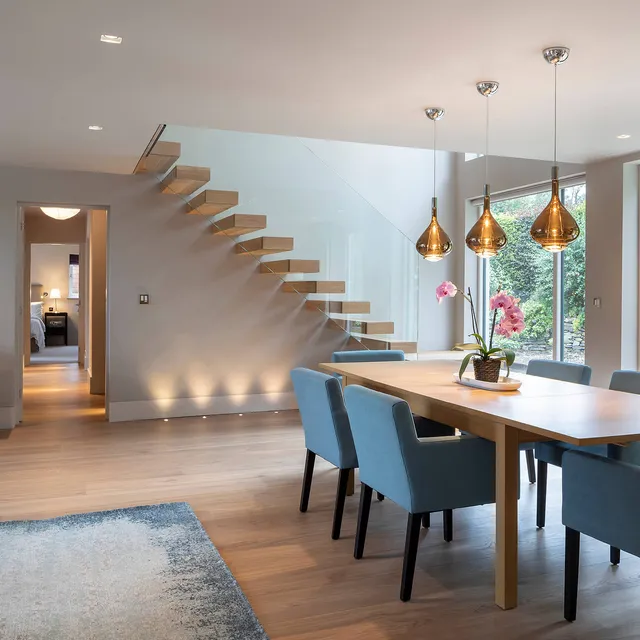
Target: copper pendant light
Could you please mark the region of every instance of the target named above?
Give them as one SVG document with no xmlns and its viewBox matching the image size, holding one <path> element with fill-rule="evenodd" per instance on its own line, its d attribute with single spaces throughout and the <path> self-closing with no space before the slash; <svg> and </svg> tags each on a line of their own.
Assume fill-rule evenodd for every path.
<svg viewBox="0 0 640 640">
<path fill-rule="evenodd" d="M 438 108 L 426 108 L 425 114 L 433 123 L 433 184 L 432 213 L 430 223 L 418 240 L 416 244 L 416 249 L 425 260 L 435 262 L 440 260 L 452 251 L 453 245 L 448 235 L 442 228 L 437 219 L 436 174 L 436 122 L 442 118 L 444 114 L 444 109 Z"/>
<path fill-rule="evenodd" d="M 490 187 L 488 183 L 489 131 L 489 104 L 488 99 L 497 92 L 500 83 L 493 81 L 483 81 L 476 85 L 478 92 L 487 99 L 486 118 L 485 170 L 484 200 L 482 214 L 466 235 L 466 245 L 481 258 L 489 258 L 495 256 L 507 243 L 507 237 L 504 231 L 492 215 L 490 208 Z"/>
<path fill-rule="evenodd" d="M 557 164 L 557 66 L 567 60 L 570 50 L 565 47 L 554 47 L 543 50 L 543 56 L 547 62 L 554 65 L 554 163 L 552 169 L 552 194 L 550 202 L 536 219 L 530 230 L 530 235 L 544 250 L 554 253 L 563 251 L 572 242 L 578 238 L 580 231 L 578 224 L 561 202 L 559 196 L 559 183 L 558 179 L 559 171 Z"/>
</svg>

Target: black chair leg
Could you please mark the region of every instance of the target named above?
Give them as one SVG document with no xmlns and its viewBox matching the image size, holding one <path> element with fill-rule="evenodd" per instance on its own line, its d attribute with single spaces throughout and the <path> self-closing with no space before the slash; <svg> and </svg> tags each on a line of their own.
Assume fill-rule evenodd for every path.
<svg viewBox="0 0 640 640">
<path fill-rule="evenodd" d="M 580 533 L 566 526 L 565 561 L 565 577 L 564 600 L 564 616 L 566 620 L 572 622 L 576 620 L 578 587 L 580 544 Z"/>
<path fill-rule="evenodd" d="M 429 528 L 430 526 L 430 517 L 431 513 L 427 512 L 423 514 L 422 515 L 422 527 L 425 528 Z"/>
<path fill-rule="evenodd" d="M 542 528 L 545 526 L 546 516 L 547 479 L 548 464 L 542 460 L 538 460 L 537 496 L 537 516 L 536 523 L 538 528 Z"/>
<path fill-rule="evenodd" d="M 404 602 L 410 601 L 411 597 L 418 547 L 420 529 L 422 514 L 413 514 L 409 513 L 408 516 L 404 557 L 400 595 L 400 599 Z"/>
<path fill-rule="evenodd" d="M 340 469 L 339 474 L 334 512 L 334 515 L 332 531 L 332 539 L 337 540 L 340 536 L 341 527 L 347 491 L 349 476 L 351 469 Z"/>
<path fill-rule="evenodd" d="M 377 496 L 377 500 L 379 501 L 383 501 L 385 497 L 382 493 L 378 492 L 376 492 Z"/>
<path fill-rule="evenodd" d="M 615 547 L 610 547 L 610 561 L 612 565 L 616 566 L 620 564 L 620 549 Z"/>
<path fill-rule="evenodd" d="M 361 493 L 357 527 L 354 554 L 355 559 L 361 559 L 363 555 L 372 496 L 372 488 L 362 482 L 361 487 Z"/>
<path fill-rule="evenodd" d="M 529 481 L 532 485 L 536 483 L 536 476 L 535 465 L 534 452 L 531 448 L 525 451 Z"/>
<path fill-rule="evenodd" d="M 451 542 L 453 538 L 453 510 L 449 509 L 443 511 L 443 522 L 444 540 L 447 542 Z"/>
<path fill-rule="evenodd" d="M 304 473 L 300 505 L 300 512 L 306 512 L 308 507 L 311 486 L 316 454 L 309 450 L 307 450 Z"/>
</svg>

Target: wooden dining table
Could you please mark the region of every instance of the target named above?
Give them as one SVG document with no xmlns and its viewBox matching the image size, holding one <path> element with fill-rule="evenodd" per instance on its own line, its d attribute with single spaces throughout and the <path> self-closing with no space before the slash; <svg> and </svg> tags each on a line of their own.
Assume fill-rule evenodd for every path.
<svg viewBox="0 0 640 640">
<path fill-rule="evenodd" d="M 436 358 L 423 361 L 339 363 L 323 363 L 318 366 L 323 371 L 342 375 L 344 385 L 357 384 L 404 399 L 410 405 L 412 412 L 495 442 L 496 446 L 496 522 L 495 603 L 503 609 L 516 608 L 518 600 L 518 511 L 520 443 L 550 440 L 557 440 L 580 446 L 610 443 L 623 444 L 640 440 L 640 396 L 598 388 L 521 374 L 522 384 L 518 391 L 496 392 L 467 387 L 454 382 L 453 374 L 458 371 L 459 361 L 450 357 Z"/>
</svg>

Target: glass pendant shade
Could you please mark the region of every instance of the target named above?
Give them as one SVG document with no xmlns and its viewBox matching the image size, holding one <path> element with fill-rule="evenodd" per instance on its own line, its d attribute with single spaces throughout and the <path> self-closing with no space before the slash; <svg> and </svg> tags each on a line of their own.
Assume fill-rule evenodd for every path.
<svg viewBox="0 0 640 640">
<path fill-rule="evenodd" d="M 507 243 L 507 237 L 504 231 L 493 216 L 490 210 L 490 204 L 489 185 L 485 185 L 484 190 L 484 196 L 483 213 L 467 234 L 466 239 L 466 245 L 477 255 L 482 258 L 489 258 L 495 256 Z"/>
<path fill-rule="evenodd" d="M 65 220 L 70 218 L 76 215 L 80 212 L 80 209 L 72 208 L 45 207 L 44 207 L 40 207 L 43 212 L 48 216 L 57 220 Z"/>
<path fill-rule="evenodd" d="M 552 170 L 552 194 L 550 202 L 536 219 L 530 230 L 530 235 L 544 250 L 554 253 L 563 251 L 569 244 L 577 239 L 580 233 L 578 224 L 561 202 L 559 196 L 558 167 L 554 166 Z"/>
<path fill-rule="evenodd" d="M 416 248 L 419 254 L 426 260 L 433 262 L 439 261 L 452 251 L 453 245 L 449 237 L 440 225 L 437 219 L 437 199 L 435 196 L 432 200 L 432 217 L 429 225 L 419 238 L 416 244 Z"/>
</svg>

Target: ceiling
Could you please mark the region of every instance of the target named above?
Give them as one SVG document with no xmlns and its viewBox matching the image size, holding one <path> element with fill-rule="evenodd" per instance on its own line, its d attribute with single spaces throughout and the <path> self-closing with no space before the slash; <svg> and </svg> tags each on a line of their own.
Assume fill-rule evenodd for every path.
<svg viewBox="0 0 640 640">
<path fill-rule="evenodd" d="M 559 159 L 578 162 L 640 150 L 640 85 L 638 78 L 640 2 L 636 0 L 577 0 L 524 2 L 511 0 L 393 0 L 108 0 L 3 0 L 0 7 L 0 75 L 3 99 L 0 114 L 0 163 L 126 173 L 131 172 L 158 124 L 165 123 L 397 145 L 431 147 L 431 127 L 421 111 L 426 106 L 443 106 L 447 113 L 439 125 L 439 147 L 453 151 L 482 152 L 484 147 L 484 99 L 475 92 L 476 80 L 497 79 L 502 87 L 491 100 L 491 154 L 546 159 L 552 154 L 552 107 L 553 69 L 540 57 L 542 47 L 561 43 L 573 49 L 569 61 L 559 68 Z M 121 46 L 100 43 L 101 33 L 123 36 Z M 103 132 L 88 131 L 90 124 L 102 124 Z M 632 134 L 628 140 L 617 140 L 617 134 Z"/>
</svg>

